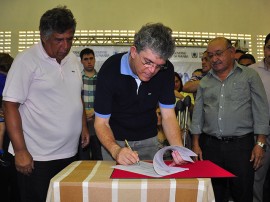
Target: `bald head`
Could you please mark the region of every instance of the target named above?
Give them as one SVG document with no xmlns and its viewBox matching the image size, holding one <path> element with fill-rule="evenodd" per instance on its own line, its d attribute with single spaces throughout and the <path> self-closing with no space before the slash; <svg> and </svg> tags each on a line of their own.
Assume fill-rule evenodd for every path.
<svg viewBox="0 0 270 202">
<path fill-rule="evenodd" d="M 208 46 L 212 43 L 213 43 L 217 42 L 222 43 L 227 47 L 232 47 L 232 44 L 230 40 L 224 37 L 217 37 L 209 41 Z"/>
</svg>

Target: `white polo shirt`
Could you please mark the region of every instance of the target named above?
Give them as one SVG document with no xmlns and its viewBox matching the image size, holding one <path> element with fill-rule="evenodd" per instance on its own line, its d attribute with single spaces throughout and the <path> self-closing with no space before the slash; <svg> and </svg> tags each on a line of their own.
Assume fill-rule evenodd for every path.
<svg viewBox="0 0 270 202">
<path fill-rule="evenodd" d="M 73 53 L 69 53 L 59 64 L 54 58 L 50 58 L 45 51 L 40 43 L 21 53 L 16 57 L 8 74 L 5 87 L 3 93 L 3 100 L 20 103 L 19 111 L 21 116 L 24 136 L 27 148 L 34 160 L 41 161 L 46 161 L 67 158 L 74 156 L 77 152 L 78 145 L 82 127 L 82 113 L 83 109 L 81 99 L 82 78 L 81 74 L 79 61 Z M 14 154 L 11 144 L 8 152 Z"/>
</svg>

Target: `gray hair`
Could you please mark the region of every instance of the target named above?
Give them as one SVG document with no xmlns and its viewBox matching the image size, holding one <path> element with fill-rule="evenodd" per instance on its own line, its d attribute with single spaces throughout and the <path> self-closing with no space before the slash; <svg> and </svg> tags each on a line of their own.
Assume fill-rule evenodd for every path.
<svg viewBox="0 0 270 202">
<path fill-rule="evenodd" d="M 72 10 L 67 9 L 66 6 L 59 6 L 57 7 L 52 9 L 45 12 L 42 16 L 40 20 L 40 24 L 39 27 L 40 33 L 43 37 L 47 38 L 54 32 L 56 32 L 61 34 L 65 32 L 70 29 L 73 29 L 75 34 L 76 25 L 76 21 L 71 11 Z"/>
<path fill-rule="evenodd" d="M 136 48 L 138 53 L 146 49 L 149 49 L 160 56 L 162 59 L 166 60 L 171 57 L 174 53 L 175 49 L 175 42 L 172 36 L 172 32 L 171 28 L 165 26 L 161 23 L 158 23 L 150 24 L 149 23 L 145 25 L 135 34 L 134 39 L 134 45 Z"/>
</svg>

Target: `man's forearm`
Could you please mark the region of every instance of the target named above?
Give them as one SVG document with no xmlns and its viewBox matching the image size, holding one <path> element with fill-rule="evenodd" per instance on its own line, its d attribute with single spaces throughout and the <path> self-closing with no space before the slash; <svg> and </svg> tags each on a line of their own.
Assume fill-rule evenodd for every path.
<svg viewBox="0 0 270 202">
<path fill-rule="evenodd" d="M 96 133 L 99 139 L 102 144 L 110 153 L 114 159 L 116 159 L 119 152 L 120 152 L 121 148 L 116 142 L 115 137 L 114 139 L 113 133 L 108 123 L 100 122 L 99 121 L 100 118 L 96 117 L 95 122 L 95 127 Z"/>
<path fill-rule="evenodd" d="M 82 119 L 82 130 L 88 130 L 87 123 L 86 115 L 85 110 L 83 110 Z M 91 132 L 89 131 L 88 131 L 89 133 Z"/>
<path fill-rule="evenodd" d="M 87 124 L 86 113 L 84 104 L 83 99 L 81 99 L 83 108 L 82 119 L 82 130 L 86 129 L 87 128 Z"/>
<path fill-rule="evenodd" d="M 199 136 L 197 133 L 196 135 L 192 135 L 192 146 L 194 147 L 195 146 L 199 146 Z"/>
<path fill-rule="evenodd" d="M 15 103 L 4 101 L 3 105 L 4 107 L 5 120 L 6 126 L 10 139 L 12 143 L 15 154 L 18 151 L 27 150 L 23 134 L 22 123 L 20 114 L 18 109 L 19 105 L 18 103 Z"/>
<path fill-rule="evenodd" d="M 178 124 L 176 118 L 163 119 L 162 117 L 162 126 L 165 133 L 167 139 L 171 146 L 172 145 L 183 146 L 182 137 L 182 133 Z"/>
<path fill-rule="evenodd" d="M 199 80 L 195 81 L 190 81 L 186 82 L 184 86 L 183 85 L 183 90 L 181 91 L 189 93 L 194 93 L 196 92 L 199 85 L 200 80 L 199 82 Z"/>
</svg>

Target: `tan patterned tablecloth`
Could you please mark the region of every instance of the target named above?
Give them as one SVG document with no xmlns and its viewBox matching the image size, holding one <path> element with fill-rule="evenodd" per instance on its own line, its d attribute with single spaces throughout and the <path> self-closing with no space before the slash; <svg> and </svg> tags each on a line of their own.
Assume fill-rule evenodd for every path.
<svg viewBox="0 0 270 202">
<path fill-rule="evenodd" d="M 211 181 L 209 178 L 177 179 L 110 179 L 111 174 L 114 169 L 110 167 L 116 164 L 114 161 L 75 161 L 63 170 L 53 178 L 51 180 L 47 197 L 47 202 L 118 202 L 195 202 L 210 202 L 214 201 L 214 196 Z"/>
</svg>

